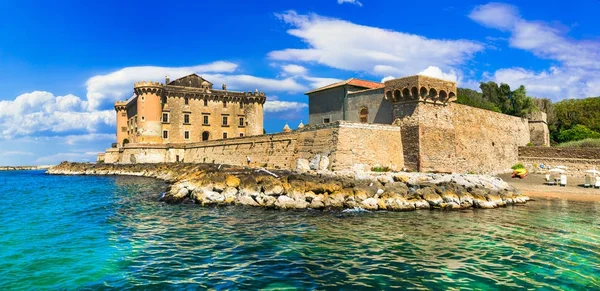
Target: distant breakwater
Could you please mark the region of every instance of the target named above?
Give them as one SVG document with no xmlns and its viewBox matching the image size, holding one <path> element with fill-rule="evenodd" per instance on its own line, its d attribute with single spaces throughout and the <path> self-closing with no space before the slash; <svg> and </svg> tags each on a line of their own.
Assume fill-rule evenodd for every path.
<svg viewBox="0 0 600 291">
<path fill-rule="evenodd" d="M 195 203 L 203 206 L 216 205 L 241 205 L 282 209 L 344 209 L 402 211 L 409 211 L 419 209 L 439 209 L 496 208 L 508 205 L 526 203 L 529 199 L 500 179 L 483 175 L 437 174 L 421 173 L 347 173 L 343 174 L 323 173 L 299 173 L 287 171 L 269 171 L 211 164 L 131 164 L 127 165 L 109 164 L 93 164 L 64 162 L 47 170 L 47 174 L 78 175 L 126 175 L 150 177 L 165 180 L 170 184 L 160 200 L 170 203 Z"/>
</svg>

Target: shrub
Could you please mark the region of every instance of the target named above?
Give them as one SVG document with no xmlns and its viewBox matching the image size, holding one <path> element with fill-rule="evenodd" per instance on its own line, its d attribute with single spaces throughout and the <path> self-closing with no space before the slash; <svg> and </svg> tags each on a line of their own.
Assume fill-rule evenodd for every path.
<svg viewBox="0 0 600 291">
<path fill-rule="evenodd" d="M 570 129 L 561 131 L 558 135 L 558 140 L 562 143 L 566 142 L 582 140 L 590 138 L 595 139 L 600 138 L 600 133 L 594 131 L 583 125 L 579 124 L 574 126 Z"/>
<path fill-rule="evenodd" d="M 567 142 L 556 145 L 559 147 L 581 147 L 596 148 L 600 148 L 600 139 L 595 139 L 590 138 L 582 140 Z"/>
<path fill-rule="evenodd" d="M 510 168 L 514 170 L 525 168 L 523 164 L 522 163 L 518 163 L 514 165 Z"/>
<path fill-rule="evenodd" d="M 530 142 L 526 145 L 529 147 L 531 147 L 535 145 L 531 142 Z"/>
<path fill-rule="evenodd" d="M 373 167 L 372 166 L 371 171 L 376 172 L 388 172 L 392 170 L 389 167 L 385 166 L 383 167 Z"/>
</svg>

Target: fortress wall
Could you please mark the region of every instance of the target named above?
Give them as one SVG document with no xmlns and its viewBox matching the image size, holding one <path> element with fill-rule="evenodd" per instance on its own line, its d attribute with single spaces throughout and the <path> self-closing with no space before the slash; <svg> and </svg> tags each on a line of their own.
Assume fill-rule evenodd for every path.
<svg viewBox="0 0 600 291">
<path fill-rule="evenodd" d="M 403 142 L 406 164 L 410 169 L 422 171 L 491 173 L 504 172 L 518 161 L 518 147 L 526 145 L 530 139 L 530 133 L 527 119 L 519 118 L 454 103 L 436 105 L 427 103 L 410 103 L 408 104 L 395 104 L 394 116 L 398 119 L 394 122 L 403 128 Z"/>
<path fill-rule="evenodd" d="M 251 158 L 251 166 L 287 169 L 295 169 L 297 159 L 311 160 L 317 155 L 324 155 L 329 157 L 328 169 L 337 171 L 344 170 L 350 170 L 356 167 L 363 169 L 369 169 L 375 166 L 388 166 L 394 169 L 400 169 L 404 166 L 402 151 L 401 132 L 399 126 L 365 124 L 341 122 L 313 126 L 294 132 L 216 140 L 188 144 L 152 145 L 127 145 L 121 152 L 119 162 L 124 164 L 135 163 L 152 163 L 175 162 L 178 155 L 184 163 L 210 163 L 236 165 L 247 165 L 246 156 Z"/>
</svg>

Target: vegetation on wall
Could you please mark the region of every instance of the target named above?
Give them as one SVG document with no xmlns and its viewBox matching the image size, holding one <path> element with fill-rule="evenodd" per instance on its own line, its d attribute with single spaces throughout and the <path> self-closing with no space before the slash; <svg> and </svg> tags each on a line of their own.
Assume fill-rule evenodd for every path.
<svg viewBox="0 0 600 291">
<path fill-rule="evenodd" d="M 538 110 L 533 98 L 526 95 L 526 89 L 523 85 L 511 92 L 510 86 L 503 83 L 499 85 L 494 82 L 482 82 L 480 85 L 481 93 L 468 89 L 459 88 L 457 91 L 457 103 L 489 110 L 515 116 L 523 117 L 530 113 Z"/>
<path fill-rule="evenodd" d="M 560 147 L 569 147 L 590 148 L 596 148 L 600 147 L 600 139 L 583 139 L 585 140 L 572 141 L 559 144 L 557 145 Z"/>
</svg>

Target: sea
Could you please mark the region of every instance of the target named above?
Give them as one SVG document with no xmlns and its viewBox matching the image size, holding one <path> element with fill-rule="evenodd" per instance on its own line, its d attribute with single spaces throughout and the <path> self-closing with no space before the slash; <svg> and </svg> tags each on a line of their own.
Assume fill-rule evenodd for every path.
<svg viewBox="0 0 600 291">
<path fill-rule="evenodd" d="M 112 176 L 50 176 L 41 171 L 7 171 L 0 174 L 0 290 L 385 290 L 400 289 L 423 290 L 600 290 L 600 203 L 559 200 L 534 200 L 525 205 L 488 210 L 389 212 L 355 212 L 305 210 L 287 211 L 236 206 L 204 207 L 192 204 L 170 205 L 158 201 L 166 187 L 166 183 L 151 178 Z"/>
</svg>

